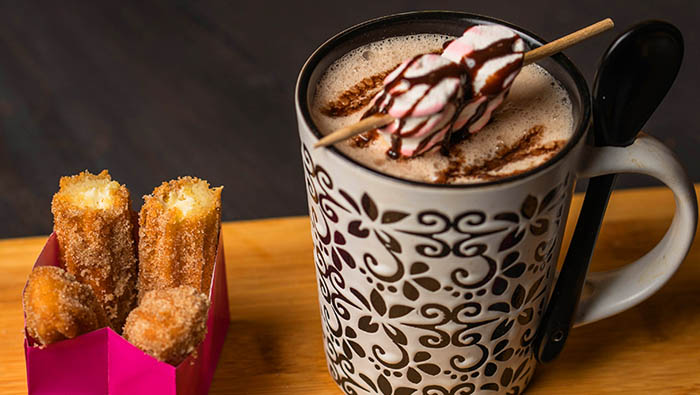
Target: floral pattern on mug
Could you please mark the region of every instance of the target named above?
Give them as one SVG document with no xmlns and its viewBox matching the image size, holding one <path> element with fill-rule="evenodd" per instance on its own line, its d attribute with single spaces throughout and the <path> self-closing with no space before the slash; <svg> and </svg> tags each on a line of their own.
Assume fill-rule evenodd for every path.
<svg viewBox="0 0 700 395">
<path fill-rule="evenodd" d="M 414 212 L 401 207 L 386 207 L 373 199 L 371 190 L 354 193 L 337 184 L 323 166 L 315 163 L 309 150 L 301 144 L 309 203 L 325 350 L 331 376 L 346 393 L 417 394 L 468 394 L 488 390 L 518 394 L 526 387 L 534 371 L 535 361 L 531 345 L 550 290 L 563 231 L 563 216 L 567 214 L 573 179 L 569 173 L 555 186 L 542 195 L 528 194 L 518 200 L 519 205 L 491 212 L 470 208 L 453 216 L 436 208 Z"/>
</svg>

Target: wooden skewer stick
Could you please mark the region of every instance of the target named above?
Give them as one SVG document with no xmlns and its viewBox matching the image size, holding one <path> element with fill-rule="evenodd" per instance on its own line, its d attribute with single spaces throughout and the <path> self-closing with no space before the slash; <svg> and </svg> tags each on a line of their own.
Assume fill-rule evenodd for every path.
<svg viewBox="0 0 700 395">
<path fill-rule="evenodd" d="M 547 57 L 551 56 L 568 48 L 578 43 L 612 28 L 615 26 L 611 18 L 607 18 L 556 40 L 534 49 L 524 54 L 523 66 L 530 64 Z"/>
<path fill-rule="evenodd" d="M 603 20 L 558 39 L 525 53 L 523 60 L 523 66 L 527 65 L 560 52 L 584 40 L 610 29 L 614 26 L 612 19 L 607 18 Z M 331 145 L 356 135 L 387 125 L 395 120 L 392 116 L 385 114 L 375 114 L 356 123 L 339 129 L 330 134 L 325 136 L 314 144 L 314 148 Z"/>
<path fill-rule="evenodd" d="M 386 125 L 394 121 L 394 117 L 387 114 L 375 114 L 375 115 L 365 118 L 356 123 L 343 127 L 324 137 L 314 144 L 314 148 L 331 145 L 357 135 Z"/>
</svg>

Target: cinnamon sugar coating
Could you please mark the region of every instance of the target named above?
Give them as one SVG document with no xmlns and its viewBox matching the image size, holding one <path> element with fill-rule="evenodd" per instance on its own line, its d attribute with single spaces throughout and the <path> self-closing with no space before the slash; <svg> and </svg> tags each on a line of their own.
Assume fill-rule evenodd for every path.
<svg viewBox="0 0 700 395">
<path fill-rule="evenodd" d="M 145 293 L 138 306 L 128 316 L 124 330 L 124 337 L 131 343 L 143 351 L 161 361 L 177 365 L 195 350 L 204 339 L 207 329 L 206 325 L 209 301 L 206 295 L 189 286 L 182 286 L 175 288 L 152 290 Z"/>
<path fill-rule="evenodd" d="M 221 193 L 222 187 L 210 188 L 208 182 L 197 178 L 182 177 L 165 183 L 154 189 L 151 195 L 144 196 L 145 202 L 139 214 L 139 299 L 149 290 L 189 285 L 208 296 L 216 257 L 221 217 Z"/>
<path fill-rule="evenodd" d="M 60 181 L 60 190 L 53 196 L 52 211 L 54 218 L 54 230 L 58 238 L 60 258 L 67 271 L 74 275 L 79 281 L 90 286 L 104 310 L 112 328 L 119 333 L 129 312 L 135 306 L 138 265 L 136 257 L 135 224 L 129 192 L 126 187 L 112 180 L 106 169 L 96 176 L 86 171 L 74 176 L 62 177 Z"/>
<path fill-rule="evenodd" d="M 26 326 L 28 334 L 43 346 L 62 340 L 73 338 L 79 335 L 107 326 L 108 322 L 104 312 L 91 287 L 87 285 L 79 283 L 74 276 L 59 267 L 47 266 L 35 267 L 30 275 L 26 288 L 23 294 L 23 304 L 26 317 Z"/>
</svg>

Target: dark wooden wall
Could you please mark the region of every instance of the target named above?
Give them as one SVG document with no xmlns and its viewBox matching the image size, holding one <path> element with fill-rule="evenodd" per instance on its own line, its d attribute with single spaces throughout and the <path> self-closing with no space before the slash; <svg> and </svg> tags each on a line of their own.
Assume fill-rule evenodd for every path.
<svg viewBox="0 0 700 395">
<path fill-rule="evenodd" d="M 47 233 L 51 230 L 50 200 L 60 176 L 86 169 L 97 171 L 107 167 L 115 178 L 130 187 L 137 207 L 142 203 L 140 197 L 162 181 L 181 175 L 197 175 L 224 186 L 224 219 L 229 220 L 304 214 L 306 206 L 293 103 L 293 90 L 297 74 L 306 57 L 323 41 L 340 30 L 367 19 L 396 12 L 421 9 L 453 9 L 491 15 L 517 23 L 550 39 L 608 16 L 615 18 L 617 32 L 635 22 L 650 18 L 667 19 L 678 25 L 686 37 L 686 59 L 675 87 L 646 128 L 676 149 L 694 181 L 700 181 L 698 118 L 700 3 L 694 0 L 636 1 L 562 1 L 548 0 L 508 1 L 363 1 L 343 2 L 183 2 L 68 2 L 0 1 L 0 238 Z M 616 33 L 607 33 L 567 52 L 591 80 L 600 55 Z M 650 185 L 648 178 L 622 178 L 621 186 Z"/>
</svg>

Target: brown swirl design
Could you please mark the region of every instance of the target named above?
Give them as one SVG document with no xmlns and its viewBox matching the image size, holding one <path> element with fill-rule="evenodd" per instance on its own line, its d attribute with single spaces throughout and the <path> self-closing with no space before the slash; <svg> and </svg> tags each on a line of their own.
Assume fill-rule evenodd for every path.
<svg viewBox="0 0 700 395">
<path fill-rule="evenodd" d="M 531 344 L 538 321 L 545 306 L 561 236 L 562 216 L 572 188 L 572 180 L 568 175 L 558 185 L 541 195 L 530 194 L 522 198 L 519 206 L 490 213 L 473 208 L 453 216 L 436 209 L 412 212 L 375 201 L 368 191 L 355 195 L 348 192 L 320 165 L 315 163 L 307 146 L 301 145 L 308 194 L 325 350 L 330 374 L 345 394 L 469 394 L 486 391 L 520 394 L 531 380 L 535 364 Z M 451 277 L 433 276 L 434 268 L 450 264 Z M 380 261 L 385 270 L 376 271 Z"/>
</svg>

